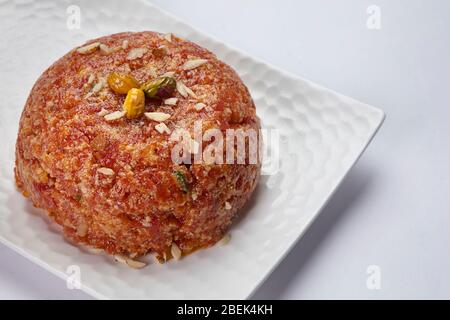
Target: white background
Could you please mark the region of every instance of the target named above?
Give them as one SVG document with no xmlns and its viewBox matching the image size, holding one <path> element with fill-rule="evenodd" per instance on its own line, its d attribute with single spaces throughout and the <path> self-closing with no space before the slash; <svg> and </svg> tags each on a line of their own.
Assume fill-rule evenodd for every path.
<svg viewBox="0 0 450 320">
<path fill-rule="evenodd" d="M 370 146 L 323 212 L 287 257 L 256 293 L 254 298 L 308 299 L 313 298 L 450 298 L 450 99 L 449 95 L 450 59 L 449 31 L 450 27 L 450 1 L 396 0 L 287 1 L 235 0 L 152 0 L 155 4 L 219 39 L 254 56 L 332 89 L 383 109 L 387 115 L 386 121 Z M 0 298 L 90 298 L 80 290 L 68 290 L 64 282 L 0 244 Z M 366 285 L 367 269 L 369 265 L 378 265 L 381 271 L 381 289 L 369 290 Z M 381 30 L 367 29 L 367 9 L 372 3 L 381 9 Z"/>
</svg>

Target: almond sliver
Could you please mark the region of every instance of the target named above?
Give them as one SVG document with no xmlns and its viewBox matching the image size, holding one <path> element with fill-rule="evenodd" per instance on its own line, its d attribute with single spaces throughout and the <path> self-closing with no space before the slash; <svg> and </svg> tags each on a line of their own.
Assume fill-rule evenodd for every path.
<svg viewBox="0 0 450 320">
<path fill-rule="evenodd" d="M 161 112 L 147 112 L 143 114 L 148 118 L 148 119 L 159 122 L 162 122 L 170 118 L 171 117 L 170 114 L 165 113 Z"/>
<path fill-rule="evenodd" d="M 196 68 L 208 62 L 208 60 L 204 59 L 192 59 L 194 60 L 189 60 L 185 62 L 183 66 L 182 65 L 183 70 L 191 70 Z"/>
</svg>

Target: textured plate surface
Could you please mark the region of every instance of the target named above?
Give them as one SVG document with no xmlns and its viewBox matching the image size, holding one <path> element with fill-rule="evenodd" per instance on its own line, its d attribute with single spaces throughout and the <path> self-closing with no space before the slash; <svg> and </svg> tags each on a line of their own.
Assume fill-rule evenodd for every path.
<svg viewBox="0 0 450 320">
<path fill-rule="evenodd" d="M 280 261 L 317 215 L 365 148 L 383 121 L 384 115 L 382 111 L 328 90 L 256 60 L 209 37 L 146 2 L 112 0 L 106 6 L 104 1 L 77 1 L 77 7 L 70 7 L 70 1 L 0 1 L 0 30 L 2 35 L 0 66 L 3 82 L 0 88 L 1 101 L 0 133 L 2 137 L 2 155 L 0 159 L 0 241 L 59 276 L 66 278 L 71 265 L 80 267 L 82 289 L 98 298 L 203 299 L 247 298 Z M 14 148 L 20 114 L 28 94 L 35 80 L 51 63 L 75 46 L 93 37 L 129 30 L 133 31 L 150 30 L 173 33 L 198 43 L 216 53 L 218 57 L 235 68 L 249 88 L 254 99 L 264 128 L 277 128 L 279 135 L 279 167 L 275 174 L 263 176 L 252 200 L 246 208 L 243 217 L 231 228 L 232 240 L 227 246 L 219 246 L 196 253 L 177 263 L 150 266 L 141 270 L 134 270 L 114 263 L 109 258 L 90 254 L 64 240 L 58 229 L 16 191 L 13 178 Z M 73 21 L 69 19 L 79 8 L 81 17 L 81 29 L 72 29 Z M 276 145 L 267 140 L 271 152 Z"/>
</svg>

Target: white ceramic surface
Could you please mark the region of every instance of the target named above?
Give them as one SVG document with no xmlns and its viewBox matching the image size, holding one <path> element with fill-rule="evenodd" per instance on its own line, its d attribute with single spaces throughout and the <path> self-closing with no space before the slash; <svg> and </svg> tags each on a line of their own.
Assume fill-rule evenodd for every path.
<svg viewBox="0 0 450 320">
<path fill-rule="evenodd" d="M 79 1 L 82 18 L 81 30 L 69 30 L 66 25 L 68 1 L 35 1 L 0 2 L 0 24 L 5 50 L 0 57 L 0 71 L 3 79 L 9 79 L 11 86 L 0 85 L 1 102 L 0 133 L 3 139 L 0 178 L 0 241 L 59 276 L 67 277 L 66 269 L 72 265 L 80 266 L 82 288 L 97 298 L 145 298 L 204 299 L 245 298 L 250 295 L 284 256 L 317 215 L 369 142 L 381 124 L 384 116 L 382 111 L 323 88 L 254 59 L 193 29 L 175 18 L 146 3 L 139 1 L 109 1 L 106 7 L 103 2 Z M 91 255 L 65 241 L 57 229 L 45 219 L 40 211 L 35 209 L 15 190 L 13 178 L 14 147 L 20 113 L 29 91 L 40 73 L 55 60 L 73 47 L 90 38 L 127 30 L 151 30 L 171 32 L 205 46 L 236 69 L 250 90 L 265 128 L 277 128 L 280 135 L 280 169 L 275 175 L 264 176 L 243 216 L 231 229 L 232 241 L 226 246 L 213 248 L 196 253 L 177 263 L 150 266 L 141 270 L 134 270 L 114 263 L 106 257 Z M 20 33 L 14 31 L 17 24 L 21 24 Z"/>
</svg>

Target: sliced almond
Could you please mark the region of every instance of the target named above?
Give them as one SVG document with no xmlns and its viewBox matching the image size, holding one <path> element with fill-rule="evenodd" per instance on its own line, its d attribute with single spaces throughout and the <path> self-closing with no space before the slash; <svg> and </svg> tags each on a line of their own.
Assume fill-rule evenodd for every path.
<svg viewBox="0 0 450 320">
<path fill-rule="evenodd" d="M 139 58 L 141 58 L 148 50 L 145 48 L 135 48 L 131 50 L 130 51 L 127 56 L 127 60 L 133 60 Z"/>
<path fill-rule="evenodd" d="M 186 86 L 184 84 L 181 80 L 178 80 L 176 84 L 177 91 L 185 98 L 189 97 L 188 96 L 188 94 L 186 90 Z"/>
<path fill-rule="evenodd" d="M 118 262 L 119 262 L 128 266 L 135 269 L 140 269 L 146 266 L 147 264 L 143 262 L 131 259 L 121 255 L 114 255 L 114 259 Z"/>
<path fill-rule="evenodd" d="M 102 249 L 89 246 L 85 247 L 85 248 L 89 253 L 94 254 L 101 254 L 105 251 Z"/>
<path fill-rule="evenodd" d="M 86 98 L 98 93 L 99 92 L 104 88 L 107 83 L 106 79 L 104 77 L 100 77 L 98 81 L 93 87 L 90 92 L 86 95 Z M 89 82 L 89 79 L 88 80 Z"/>
<path fill-rule="evenodd" d="M 196 99 L 198 98 L 196 94 L 188 87 L 185 87 L 186 91 L 188 94 L 190 96 L 195 99 Z"/>
<path fill-rule="evenodd" d="M 101 91 L 104 86 L 104 82 L 103 81 L 99 81 L 99 82 L 95 84 L 91 91 L 91 93 L 96 93 L 100 91 Z"/>
<path fill-rule="evenodd" d="M 189 60 L 184 63 L 182 67 L 183 70 L 191 70 L 196 68 L 208 62 L 208 60 L 204 59 L 192 59 L 194 60 Z"/>
<path fill-rule="evenodd" d="M 100 44 L 99 47 L 100 51 L 104 54 L 110 54 L 113 50 L 114 49 L 110 49 L 107 45 L 103 44 Z"/>
<path fill-rule="evenodd" d="M 126 262 L 127 258 L 121 255 L 114 255 L 114 259 L 118 262 L 123 263 L 121 264 L 126 264 Z"/>
<path fill-rule="evenodd" d="M 103 108 L 97 113 L 97 115 L 102 116 L 104 116 L 108 114 L 109 112 L 109 111 Z"/>
<path fill-rule="evenodd" d="M 207 106 L 203 103 L 198 103 L 194 105 L 195 110 L 199 111 L 205 108 Z"/>
<path fill-rule="evenodd" d="M 174 71 L 169 71 L 161 75 L 161 77 L 172 77 L 176 74 L 175 73 Z"/>
<path fill-rule="evenodd" d="M 112 176 L 110 175 L 114 175 L 114 171 L 111 169 L 106 167 L 102 167 L 98 169 L 97 168 L 97 172 L 101 173 L 105 175 Z"/>
<path fill-rule="evenodd" d="M 94 74 L 90 74 L 89 78 L 88 79 L 87 84 L 91 84 L 93 83 L 95 79 L 95 75 Z"/>
<path fill-rule="evenodd" d="M 124 111 L 116 111 L 114 112 L 113 112 L 104 116 L 104 119 L 107 121 L 113 121 L 121 118 L 127 113 Z"/>
<path fill-rule="evenodd" d="M 186 98 L 189 96 L 194 97 L 192 98 L 197 98 L 196 94 L 189 88 L 180 80 L 178 80 L 176 84 L 177 91 L 185 98 Z"/>
<path fill-rule="evenodd" d="M 229 243 L 231 239 L 231 235 L 230 234 L 226 234 L 222 239 L 218 241 L 218 244 L 221 245 L 225 245 Z"/>
<path fill-rule="evenodd" d="M 180 249 L 177 245 L 176 243 L 172 243 L 171 249 L 171 253 L 172 255 L 175 260 L 179 260 L 181 258 L 182 254 L 181 250 Z"/>
<path fill-rule="evenodd" d="M 227 201 L 225 203 L 225 209 L 228 210 L 232 209 L 232 208 L 231 204 Z"/>
<path fill-rule="evenodd" d="M 170 118 L 171 117 L 170 114 L 165 113 L 161 112 L 147 112 L 143 114 L 148 118 L 148 119 L 159 122 L 162 122 Z"/>
<path fill-rule="evenodd" d="M 87 233 L 88 229 L 88 227 L 86 223 L 83 222 L 79 224 L 77 228 L 77 235 L 81 237 L 85 237 Z"/>
<path fill-rule="evenodd" d="M 178 103 L 178 98 L 171 98 L 164 100 L 164 104 L 167 105 L 176 105 L 177 101 Z"/>
<path fill-rule="evenodd" d="M 164 35 L 164 39 L 168 41 L 168 42 L 172 42 L 172 34 L 170 33 L 168 33 Z"/>
<path fill-rule="evenodd" d="M 144 262 L 131 259 L 127 259 L 126 262 L 127 265 L 132 268 L 136 269 L 140 269 L 146 266 L 147 264 Z"/>
<path fill-rule="evenodd" d="M 99 82 L 100 83 L 96 83 L 93 88 L 92 91 L 92 93 L 96 93 L 100 91 L 101 91 L 101 90 L 103 87 L 103 83 Z"/>
<path fill-rule="evenodd" d="M 92 43 L 77 49 L 77 52 L 81 54 L 86 54 L 91 52 L 95 50 L 100 46 L 100 42 L 96 42 Z"/>
<path fill-rule="evenodd" d="M 156 125 L 155 124 L 155 128 L 160 134 L 165 133 L 170 134 L 171 132 L 171 131 L 164 122 L 162 122 L 160 123 Z"/>
</svg>

